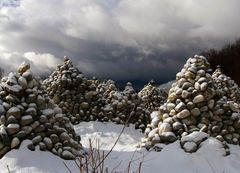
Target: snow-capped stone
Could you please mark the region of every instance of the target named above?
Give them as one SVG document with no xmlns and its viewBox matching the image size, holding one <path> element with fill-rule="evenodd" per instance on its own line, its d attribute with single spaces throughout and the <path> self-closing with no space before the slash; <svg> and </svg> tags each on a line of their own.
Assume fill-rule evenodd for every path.
<svg viewBox="0 0 240 173">
<path fill-rule="evenodd" d="M 200 132 L 197 131 L 193 132 L 190 134 L 182 137 L 181 139 L 181 143 L 183 144 L 187 142 L 196 142 L 194 143 L 199 144 L 203 141 L 208 138 L 208 134 L 204 132 Z"/>
<path fill-rule="evenodd" d="M 153 129 L 153 130 L 149 132 L 148 136 L 150 139 L 154 137 L 155 137 L 155 136 L 158 132 L 158 128 L 157 128 Z"/>
<path fill-rule="evenodd" d="M 6 130 L 9 135 L 12 135 L 20 131 L 20 127 L 19 124 L 8 124 L 7 128 L 6 129 Z"/>
<path fill-rule="evenodd" d="M 171 125 L 169 123 L 163 122 L 164 123 L 160 124 L 159 129 L 159 134 L 163 133 L 164 132 L 171 132 L 172 130 Z"/>
<path fill-rule="evenodd" d="M 186 142 L 185 144 L 184 142 L 183 148 L 186 152 L 191 153 L 196 151 L 197 149 L 198 148 L 196 143 L 194 142 Z"/>
</svg>

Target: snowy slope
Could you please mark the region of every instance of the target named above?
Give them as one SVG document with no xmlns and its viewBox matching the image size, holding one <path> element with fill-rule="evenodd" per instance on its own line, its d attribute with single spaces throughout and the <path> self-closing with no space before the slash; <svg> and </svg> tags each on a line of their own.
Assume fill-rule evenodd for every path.
<svg viewBox="0 0 240 173">
<path fill-rule="evenodd" d="M 225 152 L 220 143 L 216 139 L 211 138 L 203 143 L 203 145 L 196 153 L 192 154 L 185 153 L 180 147 L 179 141 L 166 146 L 162 145 L 163 149 L 161 152 L 148 152 L 143 149 L 138 149 L 136 148 L 142 136 L 142 134 L 134 129 L 132 125 L 125 129 L 118 143 L 104 164 L 111 170 L 116 167 L 117 172 L 124 172 L 130 160 L 132 160 L 131 168 L 132 172 L 137 170 L 139 163 L 143 159 L 142 172 L 151 173 L 184 173 L 239 173 L 240 167 L 240 147 L 238 146 L 230 145 L 231 156 L 223 156 Z M 24 141 L 19 150 L 13 150 L 5 155 L 0 161 L 0 172 L 3 173 L 8 172 L 7 168 L 7 164 L 11 173 L 47 173 L 45 172 L 54 173 L 70 173 L 64 165 L 63 160 L 73 173 L 79 172 L 74 161 L 65 161 L 49 152 L 45 152 L 37 151 L 33 152 L 26 149 L 28 141 Z M 89 142 L 89 137 L 94 141 L 99 140 L 101 150 L 109 150 L 117 138 L 119 133 L 122 129 L 122 125 L 116 125 L 112 123 L 88 122 L 84 122 L 79 125 L 75 126 L 75 130 L 82 136 L 82 144 L 87 147 Z"/>
</svg>

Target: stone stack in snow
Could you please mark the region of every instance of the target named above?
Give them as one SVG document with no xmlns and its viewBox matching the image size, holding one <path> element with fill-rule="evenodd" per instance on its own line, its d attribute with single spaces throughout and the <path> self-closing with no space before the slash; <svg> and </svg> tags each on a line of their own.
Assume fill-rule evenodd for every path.
<svg viewBox="0 0 240 173">
<path fill-rule="evenodd" d="M 0 85 L 0 158 L 11 149 L 18 148 L 21 142 L 26 139 L 29 139 L 33 142 L 27 146 L 31 150 L 35 150 L 35 146 L 39 146 L 40 150 L 47 150 L 65 159 L 74 159 L 78 156 L 83 156 L 85 153 L 80 142 L 80 137 L 76 135 L 73 126 L 69 120 L 58 106 L 56 106 L 48 96 L 38 79 L 34 77 L 30 70 L 30 65 L 24 62 L 19 68 L 17 73 L 11 73 L 7 76 L 2 78 Z"/>
<path fill-rule="evenodd" d="M 56 103 L 70 119 L 73 124 L 77 124 L 81 121 L 112 121 L 120 124 L 124 124 L 128 119 L 130 120 L 127 122 L 135 124 L 136 128 L 140 128 L 143 130 L 145 129 L 146 125 L 149 121 L 149 111 L 146 110 L 141 99 L 137 94 L 130 84 L 126 87 L 124 91 L 120 92 L 115 85 L 113 81 L 109 80 L 102 83 L 95 79 L 90 80 L 84 77 L 80 71 L 76 68 L 73 65 L 69 59 L 65 57 L 64 64 L 58 66 L 56 70 L 43 82 L 45 86 L 49 96 L 53 99 L 54 103 Z M 131 114 L 131 118 L 129 118 Z"/>
<path fill-rule="evenodd" d="M 212 76 L 217 86 L 218 90 L 218 95 L 222 96 L 223 97 L 228 97 L 226 98 L 230 101 L 240 102 L 240 89 L 236 83 L 229 77 L 222 73 L 220 66 L 218 66 L 218 67 L 215 71 Z"/>
<path fill-rule="evenodd" d="M 196 151 L 200 143 L 208 136 L 212 136 L 222 141 L 225 141 L 232 144 L 239 144 L 240 140 L 240 121 L 239 108 L 238 104 L 233 101 L 229 101 L 227 96 L 218 95 L 220 89 L 217 86 L 211 74 L 210 64 L 205 57 L 196 55 L 192 58 L 189 58 L 181 71 L 176 76 L 176 80 L 169 92 L 167 101 L 160 107 L 159 111 L 155 111 L 151 115 L 152 120 L 145 131 L 145 136 L 142 140 L 142 146 L 148 149 L 153 147 L 159 143 L 171 143 L 180 138 L 182 146 L 187 152 L 192 152 Z M 197 136 L 198 138 L 197 143 L 193 138 Z"/>
<path fill-rule="evenodd" d="M 56 103 L 70 119 L 73 124 L 76 124 L 82 121 L 101 120 L 102 118 L 99 113 L 101 108 L 102 103 L 101 102 L 101 98 L 99 98 L 97 89 L 98 81 L 93 79 L 94 80 L 88 80 L 78 69 L 74 67 L 71 61 L 66 57 L 64 59 L 64 64 L 58 66 L 57 68 L 43 83 L 45 86 L 49 96 L 53 99 L 54 103 Z"/>
<path fill-rule="evenodd" d="M 102 111 L 99 113 L 105 118 L 102 120 L 107 121 L 113 121 L 113 119 L 116 115 L 116 111 L 114 111 L 117 107 L 117 101 L 115 102 L 112 100 L 118 100 L 119 97 L 122 97 L 121 93 L 118 90 L 116 86 L 114 81 L 112 80 L 106 80 L 108 81 L 104 81 L 99 84 L 98 87 L 99 94 L 102 99 L 102 101 L 104 104 L 101 109 Z"/>
<path fill-rule="evenodd" d="M 101 84 L 101 89 L 99 90 L 104 91 L 102 95 L 105 103 L 105 105 L 103 109 L 104 114 L 109 120 L 114 122 L 118 124 L 125 124 L 126 122 L 134 124 L 136 129 L 141 129 L 143 132 L 146 127 L 147 124 L 150 120 L 150 112 L 146 109 L 144 104 L 142 100 L 138 95 L 133 88 L 131 83 L 128 83 L 123 91 L 119 91 L 115 85 L 116 84 L 112 81 L 110 80 L 105 83 Z"/>
<path fill-rule="evenodd" d="M 141 97 L 147 109 L 151 112 L 158 110 L 160 106 L 161 105 L 166 101 L 167 97 L 167 93 L 155 86 L 155 82 L 154 81 L 150 81 L 138 94 L 140 98 Z"/>
</svg>

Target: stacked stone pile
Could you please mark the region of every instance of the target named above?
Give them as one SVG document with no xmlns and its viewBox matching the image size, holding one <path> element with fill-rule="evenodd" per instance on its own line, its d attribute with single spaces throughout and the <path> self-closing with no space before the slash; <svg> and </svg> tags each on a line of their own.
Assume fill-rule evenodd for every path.
<svg viewBox="0 0 240 173">
<path fill-rule="evenodd" d="M 118 88 L 116 86 L 114 81 L 112 80 L 106 80 L 108 81 L 104 81 L 100 83 L 99 82 L 98 89 L 99 92 L 103 98 L 104 99 L 105 99 L 110 96 L 116 91 L 118 91 Z"/>
<path fill-rule="evenodd" d="M 103 121 L 114 121 L 114 118 L 116 114 L 116 110 L 118 102 L 117 100 L 121 97 L 122 99 L 122 95 L 118 90 L 116 86 L 114 81 L 112 80 L 108 80 L 100 83 L 99 84 L 97 88 L 98 91 L 103 103 L 100 114 L 104 117 Z"/>
<path fill-rule="evenodd" d="M 30 70 L 30 65 L 24 62 L 19 68 L 17 73 L 11 73 L 7 76 L 2 78 L 0 85 L 0 157 L 4 156 L 9 150 L 19 147 L 22 140 L 29 139 L 33 142 L 28 145 L 29 150 L 35 150 L 36 145 L 43 151 L 47 150 L 65 159 L 74 159 L 78 156 L 83 156 L 85 153 L 80 142 L 80 137 L 76 135 L 73 126 L 68 118 L 63 114 L 61 109 L 53 103 L 51 99 L 47 95 L 43 87 L 37 78 L 33 76 Z"/>
<path fill-rule="evenodd" d="M 240 89 L 236 83 L 229 77 L 222 73 L 220 66 L 218 66 L 218 67 L 215 71 L 212 76 L 217 86 L 218 90 L 218 95 L 222 97 L 227 97 L 227 98 L 229 101 L 240 102 Z"/>
<path fill-rule="evenodd" d="M 145 131 L 145 136 L 142 140 L 142 146 L 149 149 L 160 143 L 171 143 L 178 139 L 182 139 L 181 144 L 185 151 L 189 152 L 193 152 L 197 150 L 201 142 L 208 136 L 213 136 L 223 142 L 225 141 L 232 144 L 239 144 L 240 138 L 240 122 L 239 107 L 237 103 L 233 101 L 228 101 L 229 97 L 225 96 L 219 95 L 219 89 L 211 74 L 210 64 L 205 57 L 196 55 L 192 58 L 189 58 L 181 71 L 176 76 L 176 80 L 169 92 L 167 101 L 160 107 L 159 111 L 153 112 L 151 115 L 152 120 Z M 193 136 L 199 136 L 197 142 L 193 140 Z"/>
<path fill-rule="evenodd" d="M 88 80 L 78 69 L 74 67 L 71 61 L 65 56 L 63 65 L 59 65 L 57 68 L 43 83 L 45 86 L 49 96 L 53 99 L 54 103 L 56 103 L 70 119 L 73 124 L 77 124 L 81 121 L 102 120 L 103 118 L 99 113 L 102 105 L 102 101 L 98 93 L 97 88 L 99 81 L 94 79 Z"/>
<path fill-rule="evenodd" d="M 167 93 L 160 89 L 156 87 L 155 83 L 154 81 L 150 81 L 138 94 L 140 98 L 141 97 L 147 109 L 151 112 L 158 110 L 160 106 L 161 105 L 166 101 L 167 97 Z"/>
<path fill-rule="evenodd" d="M 142 100 L 133 88 L 131 83 L 128 83 L 123 91 L 119 91 L 115 85 L 114 81 L 109 80 L 101 85 L 101 89 L 99 90 L 103 91 L 103 94 L 102 94 L 105 105 L 103 109 L 104 114 L 109 120 L 114 122 L 118 124 L 125 124 L 126 122 L 134 124 L 136 129 L 140 129 L 143 131 L 146 127 L 147 124 L 150 120 L 150 112 L 146 109 L 144 104 Z"/>
<path fill-rule="evenodd" d="M 146 108 L 141 98 L 137 94 L 130 83 L 127 85 L 124 91 L 119 91 L 115 85 L 114 81 L 110 80 L 102 82 L 95 79 L 90 80 L 83 76 L 83 75 L 78 69 L 73 67 L 73 65 L 69 59 L 65 56 L 64 64 L 59 66 L 44 82 L 48 94 L 53 100 L 63 111 L 70 119 L 73 124 L 77 124 L 81 121 L 112 121 L 116 123 L 123 124 L 128 120 L 129 123 L 135 124 L 135 127 L 144 130 L 146 126 L 150 119 L 149 117 L 150 113 Z"/>
<path fill-rule="evenodd" d="M 125 88 L 122 93 L 124 98 L 125 98 L 127 105 L 126 103 L 125 112 L 125 116 L 120 116 L 120 120 L 123 121 L 128 120 L 130 123 L 135 124 L 135 128 L 139 128 L 143 130 L 145 129 L 147 124 L 150 120 L 150 111 L 146 108 L 145 104 L 142 100 L 138 95 L 130 82 L 128 82 L 125 87 Z"/>
</svg>

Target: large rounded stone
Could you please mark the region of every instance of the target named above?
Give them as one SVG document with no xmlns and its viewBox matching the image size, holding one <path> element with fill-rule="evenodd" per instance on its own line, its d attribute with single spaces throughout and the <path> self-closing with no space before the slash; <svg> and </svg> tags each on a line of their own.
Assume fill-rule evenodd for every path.
<svg viewBox="0 0 240 173">
<path fill-rule="evenodd" d="M 46 146 L 48 150 L 51 150 L 53 146 L 53 144 L 50 138 L 46 137 L 43 139 L 43 141 Z"/>
<path fill-rule="evenodd" d="M 187 142 L 183 145 L 183 149 L 187 152 L 192 153 L 196 151 L 197 149 L 197 144 L 194 142 Z"/>
<path fill-rule="evenodd" d="M 173 130 L 176 131 L 177 131 L 184 128 L 183 124 L 179 122 L 174 122 L 172 126 Z"/>
<path fill-rule="evenodd" d="M 17 148 L 19 146 L 20 142 L 20 140 L 16 137 L 14 137 L 11 143 L 11 149 Z"/>
<path fill-rule="evenodd" d="M 181 102 L 178 104 L 177 105 L 175 108 L 176 111 L 179 112 L 186 108 L 186 105 L 182 102 Z"/>
<path fill-rule="evenodd" d="M 190 113 L 188 109 L 185 109 L 183 110 L 177 114 L 177 118 L 182 119 L 186 118 L 191 115 L 190 114 Z"/>
<path fill-rule="evenodd" d="M 30 64 L 29 64 L 25 62 L 24 62 L 19 66 L 18 71 L 18 72 L 22 74 L 23 73 L 30 69 Z"/>
<path fill-rule="evenodd" d="M 199 109 L 200 108 L 194 108 L 190 110 L 190 112 L 194 117 L 195 115 L 195 117 L 200 115 L 201 113 Z"/>
<path fill-rule="evenodd" d="M 7 118 L 12 115 L 13 116 L 17 119 L 20 119 L 21 117 L 21 110 L 17 107 L 12 107 L 7 111 L 6 116 L 7 114 Z"/>
<path fill-rule="evenodd" d="M 32 143 L 35 145 L 36 145 L 40 142 L 42 141 L 42 137 L 39 135 L 37 136 L 32 139 Z"/>
<path fill-rule="evenodd" d="M 6 128 L 7 133 L 10 135 L 12 135 L 20 131 L 20 127 L 19 124 L 9 124 Z"/>
<path fill-rule="evenodd" d="M 24 77 L 20 76 L 18 79 L 18 82 L 20 86 L 24 89 L 26 89 L 28 84 L 27 85 L 27 81 Z"/>
<path fill-rule="evenodd" d="M 197 95 L 195 98 L 194 96 L 193 103 L 199 103 L 204 101 L 204 96 L 202 95 Z"/>
<path fill-rule="evenodd" d="M 156 129 L 151 130 L 148 135 L 148 138 L 151 139 L 154 137 L 155 137 L 156 134 L 158 134 L 158 128 L 154 128 Z"/>
<path fill-rule="evenodd" d="M 171 132 L 172 130 L 172 128 L 170 124 L 165 122 L 164 122 L 160 124 L 159 129 L 159 134 L 163 133 L 164 132 Z"/>
<path fill-rule="evenodd" d="M 164 132 L 160 134 L 159 134 L 161 141 L 166 142 L 173 142 L 177 140 L 177 139 L 174 133 L 172 132 Z"/>
<path fill-rule="evenodd" d="M 66 150 L 65 149 L 62 153 L 62 158 L 67 160 L 71 160 L 75 159 L 75 156 L 70 152 Z"/>
<path fill-rule="evenodd" d="M 31 115 L 25 115 L 27 116 L 22 116 L 21 119 L 21 125 L 24 126 L 31 124 L 33 121 L 33 119 Z"/>
<path fill-rule="evenodd" d="M 173 93 L 169 95 L 168 100 L 171 102 L 175 102 L 175 100 L 176 100 L 178 96 L 174 93 Z"/>
<path fill-rule="evenodd" d="M 82 107 L 80 108 L 87 109 L 89 108 L 89 103 L 85 102 L 82 102 L 80 106 Z"/>
</svg>

